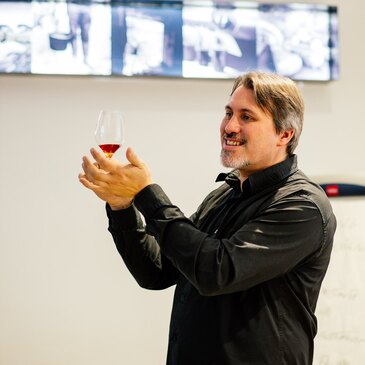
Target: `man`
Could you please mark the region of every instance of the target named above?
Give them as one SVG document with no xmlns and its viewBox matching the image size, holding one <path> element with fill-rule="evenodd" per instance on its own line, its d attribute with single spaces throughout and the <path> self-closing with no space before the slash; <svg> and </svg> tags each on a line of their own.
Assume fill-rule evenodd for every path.
<svg viewBox="0 0 365 365">
<path fill-rule="evenodd" d="M 93 165 L 85 156 L 80 181 L 107 203 L 110 230 L 118 250 L 130 271 L 141 286 L 150 289 L 163 289 L 176 284 L 171 320 L 167 361 L 168 365 L 213 365 L 264 364 L 307 365 L 313 362 L 313 340 L 317 329 L 316 318 L 314 313 L 321 284 L 328 266 L 336 224 L 329 202 L 323 191 L 297 168 L 297 159 L 293 152 L 298 143 L 303 121 L 303 101 L 298 89 L 291 80 L 272 74 L 252 72 L 236 79 L 221 125 L 222 165 L 235 169 L 231 173 L 218 175 L 218 180 L 225 183 L 208 195 L 191 219 L 186 218 L 177 207 L 173 205 L 160 187 L 152 182 L 148 169 L 130 148 L 126 151 L 129 164 L 123 165 L 114 160 L 109 160 L 93 149 L 92 154 L 98 164 Z M 146 223 L 144 228 L 139 213 L 144 216 Z"/>
<path fill-rule="evenodd" d="M 92 2 L 91 0 L 67 0 L 67 12 L 69 17 L 69 21 L 70 31 L 72 35 L 71 44 L 74 58 L 78 56 L 78 34 L 80 34 L 81 42 L 82 43 L 83 61 L 86 64 L 88 64 L 89 47 L 89 33 L 90 33 Z"/>
</svg>

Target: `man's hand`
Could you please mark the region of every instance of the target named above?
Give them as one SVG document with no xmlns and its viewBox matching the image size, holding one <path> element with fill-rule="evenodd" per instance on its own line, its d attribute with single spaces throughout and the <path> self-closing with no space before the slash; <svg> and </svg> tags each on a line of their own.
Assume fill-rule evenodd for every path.
<svg viewBox="0 0 365 365">
<path fill-rule="evenodd" d="M 127 164 L 122 164 L 118 161 L 114 159 L 108 159 L 96 149 L 92 148 L 91 153 L 96 162 L 94 165 L 88 158 L 84 156 L 82 166 L 84 173 L 79 175 L 80 182 L 87 188 L 93 191 L 101 199 L 109 203 L 113 210 L 126 208 L 131 204 L 135 196 L 143 189 L 152 183 L 152 181 L 149 170 L 145 164 L 141 161 L 131 148 L 127 149 L 126 154 L 127 160 L 131 163 Z"/>
</svg>

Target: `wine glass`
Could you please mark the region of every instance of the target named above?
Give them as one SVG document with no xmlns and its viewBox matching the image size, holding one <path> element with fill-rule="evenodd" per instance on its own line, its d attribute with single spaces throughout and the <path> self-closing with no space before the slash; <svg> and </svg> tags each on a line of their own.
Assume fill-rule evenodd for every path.
<svg viewBox="0 0 365 365">
<path fill-rule="evenodd" d="M 124 133 L 123 118 L 120 111 L 114 110 L 101 110 L 99 115 L 95 132 L 95 138 L 97 143 L 104 153 L 107 158 L 111 158 L 115 152 L 119 149 L 122 144 L 124 140 Z"/>
</svg>

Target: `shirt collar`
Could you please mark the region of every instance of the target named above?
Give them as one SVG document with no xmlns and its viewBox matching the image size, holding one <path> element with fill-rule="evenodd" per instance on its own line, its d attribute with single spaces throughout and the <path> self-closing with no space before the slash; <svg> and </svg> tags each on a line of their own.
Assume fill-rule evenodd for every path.
<svg viewBox="0 0 365 365">
<path fill-rule="evenodd" d="M 242 185 L 242 192 L 248 192 L 255 193 L 275 184 L 279 182 L 293 174 L 297 169 L 297 156 L 293 154 L 283 161 L 268 168 L 257 172 L 249 176 L 247 180 L 246 179 Z M 224 181 L 235 190 L 241 190 L 241 185 L 239 177 L 239 170 L 237 169 L 227 173 L 220 173 L 217 177 L 216 182 Z"/>
</svg>

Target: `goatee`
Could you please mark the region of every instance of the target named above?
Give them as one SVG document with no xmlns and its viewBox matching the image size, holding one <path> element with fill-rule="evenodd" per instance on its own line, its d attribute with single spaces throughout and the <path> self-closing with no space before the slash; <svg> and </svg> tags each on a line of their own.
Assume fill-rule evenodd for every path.
<svg viewBox="0 0 365 365">
<path fill-rule="evenodd" d="M 227 167 L 237 169 L 241 169 L 246 167 L 249 165 L 249 161 L 246 160 L 243 156 L 235 157 L 235 153 L 233 151 L 229 151 L 224 149 L 222 149 L 220 154 L 221 162 L 224 167 Z"/>
</svg>

